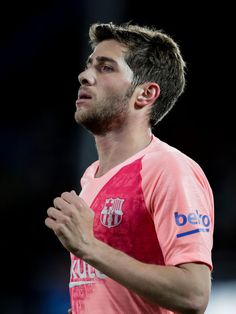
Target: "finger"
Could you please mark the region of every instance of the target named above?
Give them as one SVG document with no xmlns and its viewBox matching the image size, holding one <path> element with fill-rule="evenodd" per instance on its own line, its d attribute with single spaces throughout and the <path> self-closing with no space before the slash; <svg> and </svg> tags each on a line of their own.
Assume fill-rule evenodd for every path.
<svg viewBox="0 0 236 314">
<path fill-rule="evenodd" d="M 67 214 L 69 214 L 70 213 L 72 208 L 71 207 L 71 203 L 70 203 L 64 199 L 60 197 L 58 197 L 54 199 L 53 202 L 55 208 L 59 209 L 63 212 Z"/>
<path fill-rule="evenodd" d="M 71 191 L 72 192 L 66 192 L 68 191 L 64 192 L 61 194 L 61 197 L 62 199 L 70 204 L 74 202 L 77 197 L 78 197 L 76 193 Z"/>
<path fill-rule="evenodd" d="M 66 225 L 70 224 L 69 223 L 70 218 L 66 214 L 59 210 L 53 207 L 50 207 L 47 211 L 47 213 L 49 217 L 50 218 L 58 222 L 62 223 Z"/>
<path fill-rule="evenodd" d="M 81 197 L 77 196 L 75 199 L 75 206 L 81 210 L 86 210 L 93 211 Z"/>
<path fill-rule="evenodd" d="M 80 211 L 87 210 L 88 210 L 92 211 L 91 207 L 90 209 L 89 207 L 83 199 L 76 194 L 69 192 L 63 192 L 61 196 L 64 200 L 72 205 L 73 204 L 76 209 Z"/>
<path fill-rule="evenodd" d="M 48 216 L 45 220 L 45 224 L 46 226 L 54 231 L 56 229 L 56 225 L 57 225 L 56 221 L 49 217 Z"/>
<path fill-rule="evenodd" d="M 47 209 L 47 215 L 52 219 L 56 220 L 56 212 L 53 210 L 57 210 L 58 212 L 58 209 L 53 208 L 55 207 L 51 207 Z"/>
<path fill-rule="evenodd" d="M 87 204 L 81 197 L 77 196 L 76 201 L 77 201 L 84 207 L 89 207 Z"/>
<path fill-rule="evenodd" d="M 45 224 L 48 228 L 52 229 L 57 236 L 60 240 L 64 238 L 67 238 L 68 236 L 67 227 L 66 229 L 65 225 L 54 220 L 49 217 L 48 216 L 45 220 Z"/>
</svg>

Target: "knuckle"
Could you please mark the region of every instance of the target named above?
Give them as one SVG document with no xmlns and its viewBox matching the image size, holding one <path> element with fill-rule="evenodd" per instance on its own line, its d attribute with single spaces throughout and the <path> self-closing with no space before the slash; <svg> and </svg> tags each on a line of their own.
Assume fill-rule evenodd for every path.
<svg viewBox="0 0 236 314">
<path fill-rule="evenodd" d="M 68 217 L 69 219 L 73 219 L 75 216 L 75 212 L 73 210 L 69 210 L 71 211 L 68 211 Z"/>
<path fill-rule="evenodd" d="M 70 217 L 66 216 L 63 216 L 61 220 L 61 222 L 63 225 L 67 225 L 68 226 L 71 220 Z"/>
<path fill-rule="evenodd" d="M 63 234 L 64 227 L 62 223 L 58 223 L 55 227 L 55 229 L 54 230 L 57 235 L 59 235 Z"/>
</svg>

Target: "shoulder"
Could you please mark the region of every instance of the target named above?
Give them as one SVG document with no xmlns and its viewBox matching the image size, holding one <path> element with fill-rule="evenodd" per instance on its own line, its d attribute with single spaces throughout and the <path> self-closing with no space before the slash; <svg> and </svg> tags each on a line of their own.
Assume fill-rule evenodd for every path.
<svg viewBox="0 0 236 314">
<path fill-rule="evenodd" d="M 146 153 L 143 157 L 143 164 L 150 167 L 155 167 L 159 168 L 162 166 L 165 168 L 173 170 L 173 166 L 175 168 L 180 168 L 185 165 L 192 165 L 193 167 L 200 168 L 196 161 L 195 161 L 187 155 L 176 148 L 158 139 L 156 139 L 154 144 L 150 150 L 146 152 Z"/>
<path fill-rule="evenodd" d="M 187 155 L 176 148 L 156 138 L 154 146 L 143 156 L 142 163 L 142 171 L 145 176 L 145 173 L 153 179 L 157 179 L 162 177 L 171 179 L 177 181 L 182 178 L 190 177 L 194 177 L 201 181 L 205 181 L 206 177 L 204 172 L 201 167 L 197 162 Z"/>
<path fill-rule="evenodd" d="M 213 194 L 208 180 L 204 172 L 198 163 L 188 156 L 179 150 L 161 141 L 159 143 L 159 147 L 143 156 L 142 165 L 142 185 L 145 194 L 150 201 L 151 207 L 155 208 L 159 208 L 160 203 L 164 200 L 167 205 L 169 201 L 176 202 L 178 201 L 186 207 L 186 202 L 191 199 L 192 205 L 196 203 L 196 208 L 200 207 L 198 201 L 201 200 L 203 204 L 207 204 L 207 208 L 213 208 Z M 152 204 L 159 204 L 157 207 Z"/>
</svg>

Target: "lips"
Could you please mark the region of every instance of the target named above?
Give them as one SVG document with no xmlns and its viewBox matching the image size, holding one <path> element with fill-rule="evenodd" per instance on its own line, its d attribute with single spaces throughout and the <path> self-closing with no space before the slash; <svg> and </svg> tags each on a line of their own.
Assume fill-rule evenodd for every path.
<svg viewBox="0 0 236 314">
<path fill-rule="evenodd" d="M 77 106 L 83 103 L 85 103 L 89 101 L 92 97 L 88 92 L 83 90 L 79 90 L 77 102 L 76 100 L 76 104 Z"/>
<path fill-rule="evenodd" d="M 78 98 L 78 100 L 83 99 L 91 99 L 92 98 L 89 93 L 88 93 L 84 91 L 79 91 Z"/>
</svg>

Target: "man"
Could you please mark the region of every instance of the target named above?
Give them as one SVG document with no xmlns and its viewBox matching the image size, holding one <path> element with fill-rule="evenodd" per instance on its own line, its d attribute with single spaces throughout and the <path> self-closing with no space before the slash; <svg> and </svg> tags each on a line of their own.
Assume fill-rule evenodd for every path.
<svg viewBox="0 0 236 314">
<path fill-rule="evenodd" d="M 185 81 L 184 73 L 185 67 L 178 45 L 167 35 L 157 30 L 128 24 L 120 26 L 110 24 L 95 24 L 90 27 L 90 38 L 93 51 L 88 59 L 86 68 L 79 76 L 80 87 L 76 104 L 75 120 L 94 134 L 99 157 L 85 172 L 81 180 L 82 190 L 79 196 L 73 191 L 65 192 L 54 200 L 54 205 L 47 210 L 46 225 L 53 230 L 63 245 L 71 254 L 71 274 L 70 279 L 71 313 L 121 314 L 128 313 L 204 313 L 207 306 L 210 292 L 212 263 L 211 258 L 214 216 L 212 192 L 206 177 L 198 164 L 181 152 L 158 139 L 151 132 L 151 127 L 163 118 L 173 106 L 184 89 Z"/>
</svg>

